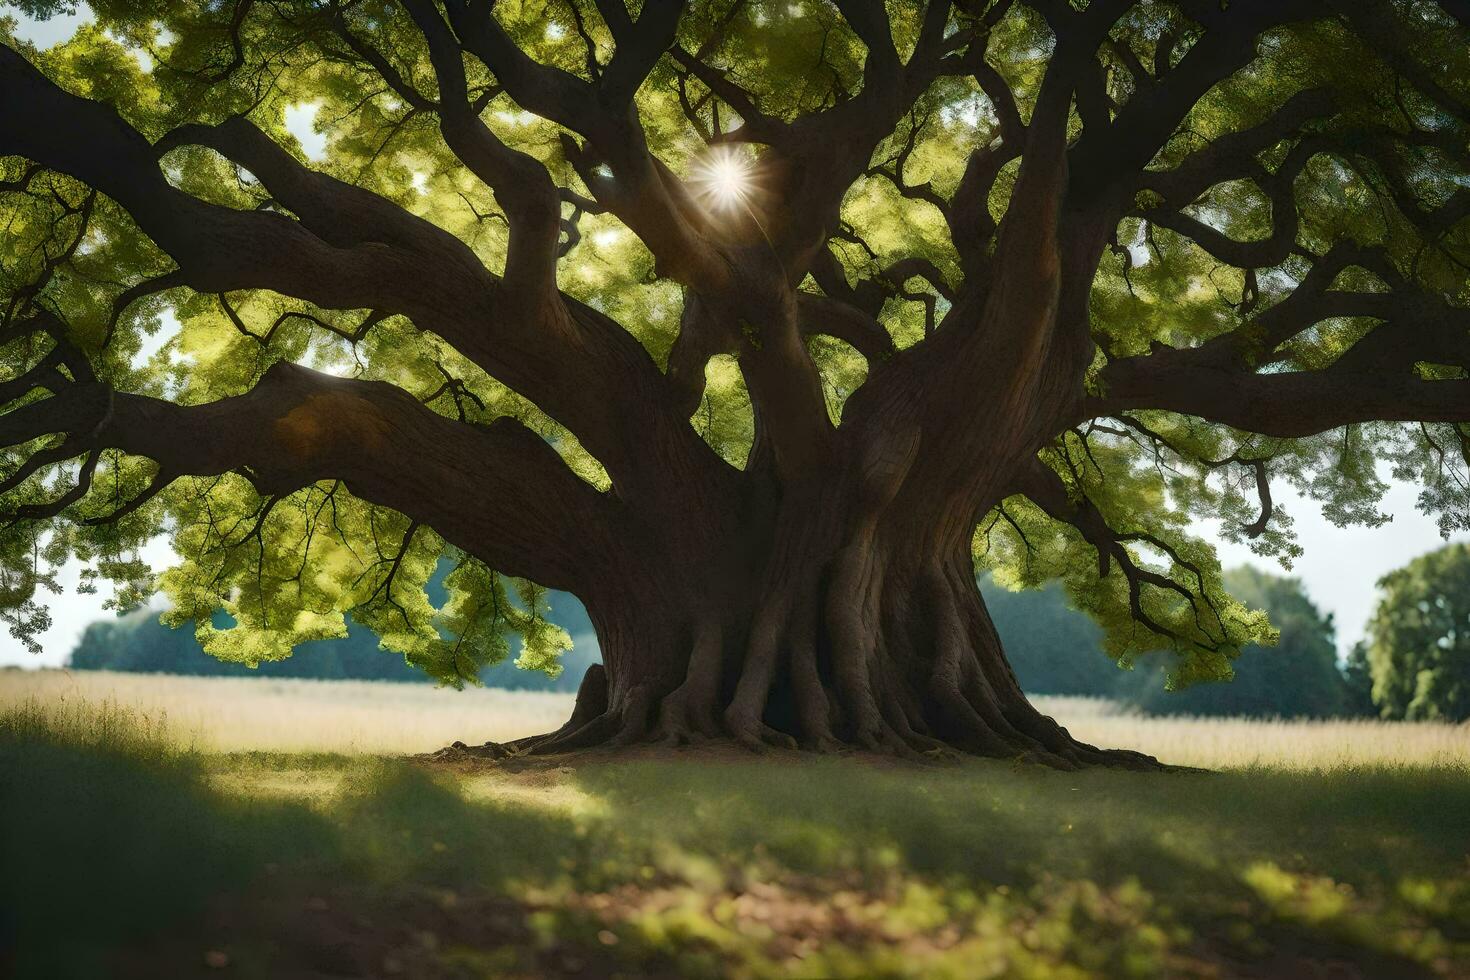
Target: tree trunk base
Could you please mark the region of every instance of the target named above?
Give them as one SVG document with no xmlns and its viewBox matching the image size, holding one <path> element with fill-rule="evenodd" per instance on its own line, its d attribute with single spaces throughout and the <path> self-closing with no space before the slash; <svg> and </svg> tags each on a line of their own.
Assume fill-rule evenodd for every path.
<svg viewBox="0 0 1470 980">
<path fill-rule="evenodd" d="M 798 746 L 791 749 L 764 748 L 754 750 L 732 738 L 712 738 L 669 749 L 659 743 L 645 743 L 647 747 L 677 753 L 693 753 L 702 748 L 717 749 L 722 746 L 736 748 L 755 757 L 812 754 L 830 757 L 870 757 L 904 761 L 916 765 L 943 765 L 971 758 L 989 758 L 956 748 L 937 749 L 912 755 L 887 754 L 841 744 L 808 749 Z M 550 749 L 522 748 L 517 740 L 509 743 L 486 742 L 478 746 L 457 742 L 433 752 L 415 756 L 419 760 L 438 763 L 476 762 L 484 761 L 501 762 L 541 760 L 551 763 L 601 754 L 610 758 L 614 747 L 604 743 L 572 749 L 560 748 Z M 1054 756 L 1022 755 L 1011 757 L 1013 763 L 1063 771 L 1078 771 L 1092 768 L 1161 773 L 1205 773 L 1211 770 L 1163 763 L 1151 756 L 1126 750 L 1094 749 L 1086 760 L 1078 763 L 1058 763 Z"/>
<path fill-rule="evenodd" d="M 661 723 L 654 727 L 636 720 L 649 712 L 650 705 L 615 710 L 609 703 L 606 673 L 601 665 L 592 665 L 583 679 L 571 718 L 558 730 L 503 743 L 487 742 L 477 746 L 458 742 L 419 758 L 437 762 L 547 758 L 643 745 L 667 748 L 738 746 L 755 754 L 808 753 L 828 755 L 873 755 L 924 763 L 943 763 L 970 757 L 988 757 L 1068 771 L 1095 767 L 1147 772 L 1201 771 L 1163 764 L 1152 756 L 1128 750 L 1101 749 L 1075 739 L 1052 719 L 1033 711 L 1040 727 L 1049 734 L 1027 747 L 1016 747 L 1013 739 L 986 743 L 1007 748 L 984 752 L 976 741 L 954 743 L 918 733 L 873 745 L 831 737 L 801 740 L 762 723 L 759 738 L 751 739 L 731 730 L 709 730 L 682 723 L 674 727 L 667 723 L 670 716 L 679 717 L 678 710 L 663 710 Z"/>
<path fill-rule="evenodd" d="M 587 669 L 570 720 L 555 732 L 472 749 L 457 742 L 443 753 L 493 758 L 552 755 L 603 747 L 734 743 L 756 752 L 798 749 L 816 753 L 864 752 L 918 761 L 970 756 L 1015 760 L 1067 771 L 1096 767 L 1158 772 L 1170 768 L 1140 752 L 1100 749 L 1077 739 L 1030 703 L 1020 688 L 975 580 L 968 539 L 944 553 L 938 548 L 894 552 L 860 535 L 836 551 L 804 542 L 794 533 L 786 538 L 798 557 L 777 556 L 749 600 L 720 604 L 683 599 L 659 604 L 631 591 L 608 603 L 589 603 L 605 662 Z M 820 562 L 801 557 L 809 552 L 828 556 Z"/>
</svg>

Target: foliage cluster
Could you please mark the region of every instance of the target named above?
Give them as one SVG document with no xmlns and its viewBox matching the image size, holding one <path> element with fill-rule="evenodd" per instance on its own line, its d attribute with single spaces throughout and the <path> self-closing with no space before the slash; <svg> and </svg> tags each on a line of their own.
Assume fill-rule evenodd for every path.
<svg viewBox="0 0 1470 980">
<path fill-rule="evenodd" d="M 1365 660 L 1372 683 L 1372 699 L 1384 717 L 1460 721 L 1470 719 L 1470 543 L 1461 543 L 1424 555 L 1380 580 L 1383 597 L 1371 621 L 1365 647 L 1356 653 L 1360 671 Z"/>
</svg>

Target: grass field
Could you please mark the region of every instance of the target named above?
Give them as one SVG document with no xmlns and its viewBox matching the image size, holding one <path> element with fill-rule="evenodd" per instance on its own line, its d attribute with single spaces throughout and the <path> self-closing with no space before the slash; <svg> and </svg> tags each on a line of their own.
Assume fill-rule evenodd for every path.
<svg viewBox="0 0 1470 980">
<path fill-rule="evenodd" d="M 36 699 L 44 703 L 115 702 L 150 718 L 164 718 L 175 737 L 201 750 L 412 754 L 430 751 L 453 742 L 503 741 L 558 728 L 571 712 L 572 695 L 483 689 L 458 691 L 417 684 L 186 677 L 64 670 L 28 671 L 0 671 L 0 710 Z M 1291 722 L 1233 719 L 1148 718 L 1119 711 L 1113 704 L 1095 698 L 1039 698 L 1036 702 L 1083 740 L 1102 746 L 1137 749 L 1176 764 L 1218 769 L 1257 766 L 1291 769 L 1388 764 L 1414 766 L 1470 765 L 1470 725 L 1406 724 L 1371 721 Z"/>
<path fill-rule="evenodd" d="M 546 728 L 566 707 L 558 698 L 474 692 L 467 697 L 400 685 L 343 685 L 0 673 L 0 823 L 0 975 L 47 977 L 573 976 L 1280 977 L 1470 976 L 1470 767 L 1466 727 L 1154 721 L 1110 714 L 1098 703 L 1054 702 L 1048 707 L 1085 737 L 1226 768 L 1214 774 L 1061 773 L 1030 766 L 980 761 L 929 766 L 704 750 L 477 766 L 429 765 L 383 755 Z"/>
</svg>

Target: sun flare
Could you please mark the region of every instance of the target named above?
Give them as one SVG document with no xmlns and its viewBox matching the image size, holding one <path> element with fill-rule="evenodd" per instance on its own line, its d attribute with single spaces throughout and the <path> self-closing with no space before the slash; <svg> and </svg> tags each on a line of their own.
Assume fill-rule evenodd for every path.
<svg viewBox="0 0 1470 980">
<path fill-rule="evenodd" d="M 754 190 L 754 163 L 749 157 L 728 148 L 715 148 L 696 166 L 692 179 L 701 196 L 715 208 L 730 209 L 747 204 Z"/>
</svg>

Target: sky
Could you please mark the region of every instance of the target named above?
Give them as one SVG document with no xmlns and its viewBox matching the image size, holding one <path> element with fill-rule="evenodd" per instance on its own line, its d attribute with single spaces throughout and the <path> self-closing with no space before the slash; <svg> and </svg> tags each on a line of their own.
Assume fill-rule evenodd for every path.
<svg viewBox="0 0 1470 980">
<path fill-rule="evenodd" d="M 1344 652 L 1361 637 L 1376 600 L 1376 583 L 1382 576 L 1418 556 L 1445 545 L 1436 523 L 1415 508 L 1418 491 L 1414 486 L 1390 481 L 1391 488 L 1380 507 L 1394 519 L 1380 528 L 1336 527 L 1322 517 L 1317 505 L 1296 495 L 1288 486 L 1272 486 L 1277 504 L 1293 516 L 1298 538 L 1305 551 L 1289 574 L 1299 577 L 1318 608 L 1333 615 L 1338 628 L 1339 649 Z M 106 590 L 97 595 L 76 594 L 79 567 L 71 564 L 62 573 L 63 594 L 48 598 L 54 625 L 41 639 L 43 653 L 33 655 L 8 635 L 0 635 L 0 666 L 13 664 L 28 667 L 60 666 L 88 624 L 116 614 L 102 608 Z M 92 16 L 83 6 L 78 14 L 38 24 L 21 17 L 20 37 L 43 46 L 63 41 Z M 324 138 L 311 130 L 316 106 L 305 104 L 288 108 L 286 125 L 300 141 L 308 157 L 319 160 L 325 151 Z M 1217 537 L 1218 524 L 1202 520 L 1195 530 L 1216 544 L 1225 567 L 1249 563 L 1280 574 L 1280 566 L 1258 558 L 1244 546 L 1223 542 Z M 169 564 L 174 554 L 164 539 L 156 539 L 144 553 L 145 558 L 160 568 Z M 153 343 L 161 344 L 172 330 L 168 321 Z M 1470 542 L 1470 535 L 1460 534 L 1450 540 Z M 0 3 L 0 14 L 16 13 Z"/>
<path fill-rule="evenodd" d="M 16 34 L 20 39 L 32 42 L 40 47 L 46 47 L 67 39 L 83 24 L 90 22 L 94 17 L 85 4 L 79 5 L 77 13 L 53 17 L 42 23 L 27 17 L 8 4 L 0 3 L 0 16 L 13 16 L 19 24 Z"/>
</svg>

